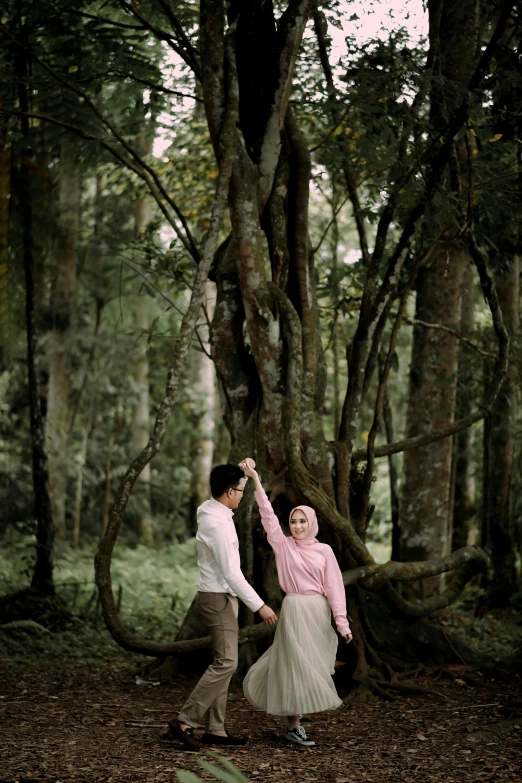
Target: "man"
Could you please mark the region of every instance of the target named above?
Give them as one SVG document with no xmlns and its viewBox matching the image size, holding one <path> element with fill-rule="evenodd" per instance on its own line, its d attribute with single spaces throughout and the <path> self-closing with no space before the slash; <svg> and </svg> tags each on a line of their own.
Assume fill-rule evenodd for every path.
<svg viewBox="0 0 522 783">
<path fill-rule="evenodd" d="M 277 616 L 262 600 L 244 577 L 240 565 L 238 537 L 233 522 L 233 513 L 242 499 L 244 474 L 238 466 L 228 464 L 215 467 L 210 476 L 212 498 L 201 505 L 197 512 L 198 531 L 196 536 L 197 542 L 199 572 L 197 602 L 200 613 L 210 629 L 213 660 L 180 711 L 178 717 L 171 720 L 168 725 L 172 734 L 192 750 L 199 750 L 200 742 L 193 736 L 193 729 L 205 724 L 206 731 L 200 741 L 206 744 L 223 745 L 243 745 L 246 740 L 227 734 L 224 725 L 228 688 L 238 662 L 238 597 L 253 611 L 257 611 L 265 624 L 270 625 L 277 623 Z"/>
</svg>

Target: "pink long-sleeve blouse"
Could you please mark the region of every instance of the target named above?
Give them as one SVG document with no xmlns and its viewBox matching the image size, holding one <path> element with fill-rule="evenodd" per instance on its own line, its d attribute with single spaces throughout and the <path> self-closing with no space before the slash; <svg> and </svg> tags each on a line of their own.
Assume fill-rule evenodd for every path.
<svg viewBox="0 0 522 783">
<path fill-rule="evenodd" d="M 347 618 L 345 590 L 340 569 L 331 546 L 312 540 L 299 540 L 285 536 L 265 492 L 261 490 L 254 493 L 259 506 L 262 524 L 267 534 L 268 540 L 274 551 L 280 586 L 285 593 L 293 593 L 305 595 L 318 594 L 325 595 L 330 605 L 338 631 L 343 636 L 351 632 Z"/>
</svg>

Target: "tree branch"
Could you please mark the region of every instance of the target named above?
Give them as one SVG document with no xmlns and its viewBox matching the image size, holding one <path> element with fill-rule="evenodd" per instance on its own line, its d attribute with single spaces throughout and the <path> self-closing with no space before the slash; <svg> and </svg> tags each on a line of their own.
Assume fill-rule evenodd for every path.
<svg viewBox="0 0 522 783">
<path fill-rule="evenodd" d="M 280 18 L 278 28 L 278 36 L 281 40 L 281 46 L 279 60 L 279 78 L 277 87 L 274 93 L 268 121 L 265 131 L 261 149 L 259 164 L 259 200 L 261 210 L 268 200 L 272 187 L 280 152 L 281 142 L 281 131 L 284 126 L 289 100 L 295 63 L 305 27 L 314 4 L 315 0 L 290 0 L 287 8 Z"/>
<path fill-rule="evenodd" d="M 331 499 L 320 486 L 315 477 L 304 465 L 301 452 L 300 428 L 301 420 L 301 394 L 303 375 L 302 341 L 301 328 L 299 317 L 292 304 L 284 292 L 275 283 L 266 283 L 267 288 L 276 301 L 284 324 L 283 335 L 287 350 L 286 387 L 283 415 L 283 436 L 287 463 L 290 477 L 294 485 L 304 497 L 308 498 L 320 517 L 324 519 L 341 538 L 349 549 L 356 562 L 363 564 L 373 564 L 374 560 L 349 521 L 338 512 Z"/>
<path fill-rule="evenodd" d="M 112 135 L 130 155 L 135 162 L 134 164 L 122 156 L 113 148 L 102 142 L 110 152 L 122 161 L 127 160 L 126 165 L 130 168 L 148 183 L 150 188 L 153 183 L 153 196 L 155 191 L 161 197 L 155 197 L 160 207 L 182 242 L 195 261 L 199 263 L 200 257 L 199 251 L 185 219 L 179 207 L 166 190 L 157 174 L 152 167 L 148 165 L 116 128 L 111 121 L 106 118 L 87 94 L 73 83 L 66 80 L 57 73 L 33 52 L 30 53 L 33 61 L 37 63 L 54 79 L 76 95 L 86 104 L 105 127 L 109 130 Z M 178 226 L 169 216 L 162 202 L 162 198 L 166 201 L 176 214 L 184 229 L 185 235 L 180 232 Z M 17 44 L 21 46 L 10 33 L 0 26 L 0 32 Z M 23 47 L 28 51 L 27 47 Z"/>
<path fill-rule="evenodd" d="M 489 558 L 481 548 L 474 546 L 465 546 L 443 557 L 417 562 L 404 562 L 390 561 L 383 565 L 367 567 L 346 572 L 343 579 L 345 585 L 359 582 L 363 588 L 374 591 L 379 590 L 388 581 L 413 581 L 430 577 L 455 570 L 466 564 L 476 561 L 478 570 L 486 570 L 489 564 Z"/>
<path fill-rule="evenodd" d="M 205 293 L 205 285 L 217 246 L 221 224 L 226 206 L 236 147 L 237 100 L 235 89 L 230 89 L 226 116 L 221 139 L 222 148 L 221 163 L 209 227 L 205 241 L 202 258 L 197 270 L 188 309 L 183 318 L 173 357 L 169 368 L 165 394 L 159 407 L 152 434 L 147 444 L 127 469 L 118 489 L 107 527 L 95 557 L 95 575 L 106 625 L 115 640 L 127 649 L 154 650 L 151 654 L 157 654 L 155 645 L 128 631 L 123 625 L 118 615 L 112 589 L 111 572 L 111 558 L 132 490 L 142 470 L 151 460 L 161 446 L 180 383 L 186 368 L 186 363 Z M 233 54 L 227 46 L 229 60 L 233 61 Z M 233 68 L 229 67 L 229 74 L 233 74 Z"/>
<path fill-rule="evenodd" d="M 344 138 L 339 141 L 343 155 L 343 171 L 347 189 L 353 208 L 354 219 L 356 224 L 363 261 L 366 267 L 370 264 L 370 256 L 364 219 L 361 213 L 361 207 L 356 183 L 350 166 Z M 337 102 L 338 97 L 329 60 L 328 49 L 325 35 L 326 19 L 322 11 L 316 9 L 313 14 L 314 28 L 317 40 L 321 64 L 326 81 L 328 94 L 331 100 Z M 331 132 L 342 122 L 345 115 L 340 115 L 333 107 L 331 113 L 334 125 Z"/>
<path fill-rule="evenodd" d="M 456 330 L 441 324 L 433 323 L 429 323 L 421 320 L 403 317 L 403 322 L 409 325 L 418 325 L 426 327 L 424 328 L 438 329 L 446 332 L 450 334 L 479 353 L 481 355 L 487 358 L 497 359 L 497 355 L 493 353 L 484 350 L 470 339 L 462 335 Z"/>
<path fill-rule="evenodd" d="M 184 50 L 179 41 L 175 41 L 170 35 L 144 17 L 130 0 L 119 0 L 121 6 L 126 11 L 140 21 L 144 28 L 148 30 L 155 35 L 158 39 L 166 42 L 179 56 L 193 72 L 197 79 L 201 82 L 201 73 L 198 65 L 192 57 L 190 53 Z"/>
<path fill-rule="evenodd" d="M 99 22 L 103 24 L 123 29 L 147 32 L 147 28 L 142 25 L 136 25 L 119 22 L 109 18 L 80 11 L 74 8 L 63 6 L 53 2 L 46 2 L 46 0 L 38 0 L 39 3 L 51 9 L 60 13 L 68 13 L 95 21 Z"/>
<path fill-rule="evenodd" d="M 387 580 L 409 580 L 420 579 L 454 570 L 461 569 L 444 592 L 425 601 L 405 601 L 399 596 L 402 611 L 411 617 L 423 617 L 448 605 L 458 596 L 471 577 L 471 573 L 478 573 L 488 567 L 489 560 L 484 552 L 477 547 L 464 547 L 439 560 L 424 562 L 399 563 L 391 561 L 383 565 L 373 564 L 343 572 L 343 582 L 346 587 L 359 583 L 364 589 L 379 590 Z M 120 646 L 129 651 L 151 656 L 183 655 L 211 647 L 211 636 L 189 640 L 166 643 L 148 641 L 137 635 L 125 631 L 125 636 L 117 639 Z M 267 626 L 260 623 L 243 627 L 239 632 L 239 644 L 256 641 L 274 634 L 275 626 Z"/>
</svg>

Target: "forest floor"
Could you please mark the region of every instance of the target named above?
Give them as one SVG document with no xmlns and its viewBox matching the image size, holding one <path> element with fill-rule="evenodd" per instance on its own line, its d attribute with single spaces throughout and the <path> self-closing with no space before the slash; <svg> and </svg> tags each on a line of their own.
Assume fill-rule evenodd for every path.
<svg viewBox="0 0 522 783">
<path fill-rule="evenodd" d="M 245 733 L 250 737 L 247 747 L 222 751 L 250 781 L 277 783 L 459 783 L 490 781 L 497 783 L 520 782 L 522 778 L 522 682 L 516 675 L 509 681 L 473 674 L 478 684 L 471 686 L 458 677 L 459 667 L 453 667 L 452 677 L 419 676 L 418 683 L 434 691 L 433 695 L 400 696 L 395 700 L 345 704 L 337 711 L 310 716 L 304 727 L 317 744 L 312 748 L 291 747 L 282 737 L 283 719 L 266 718 L 245 702 L 240 685 L 231 686 L 227 726 L 232 733 Z M 193 770 L 204 780 L 215 780 L 197 764 L 206 754 L 191 753 L 176 742 L 162 739 L 168 718 L 177 712 L 196 679 L 181 677 L 173 683 L 137 683 L 129 660 L 99 668 L 69 665 L 51 670 L 16 668 L 4 671 L 0 684 L 0 783 L 160 783 L 177 780 L 175 770 Z"/>
</svg>

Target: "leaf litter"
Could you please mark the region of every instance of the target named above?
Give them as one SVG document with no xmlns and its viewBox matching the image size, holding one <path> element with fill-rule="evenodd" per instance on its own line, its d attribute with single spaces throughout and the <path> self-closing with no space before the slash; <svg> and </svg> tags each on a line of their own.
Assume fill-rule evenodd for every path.
<svg viewBox="0 0 522 783">
<path fill-rule="evenodd" d="M 440 702 L 425 695 L 399 696 L 394 702 L 346 703 L 337 711 L 309 716 L 304 726 L 317 745 L 309 749 L 290 746 L 282 737 L 284 720 L 257 713 L 244 699 L 238 683 L 231 687 L 227 727 L 233 734 L 248 733 L 250 743 L 244 748 L 220 748 L 221 754 L 233 762 L 249 781 L 276 783 L 470 783 L 485 781 L 497 783 L 520 783 L 522 764 L 522 688 L 518 676 L 507 682 L 485 675 L 479 685 L 465 688 L 450 678 L 438 680 L 437 687 L 446 697 Z M 212 779 L 197 762 L 206 755 L 188 752 L 179 743 L 162 739 L 168 718 L 177 713 L 196 680 L 187 676 L 151 687 L 138 687 L 130 663 L 100 668 L 69 666 L 51 671 L 11 670 L 0 678 L 0 783 L 157 783 L 176 781 L 175 770 L 189 770 L 206 779 Z M 418 680 L 429 688 L 432 680 L 427 676 Z"/>
</svg>

